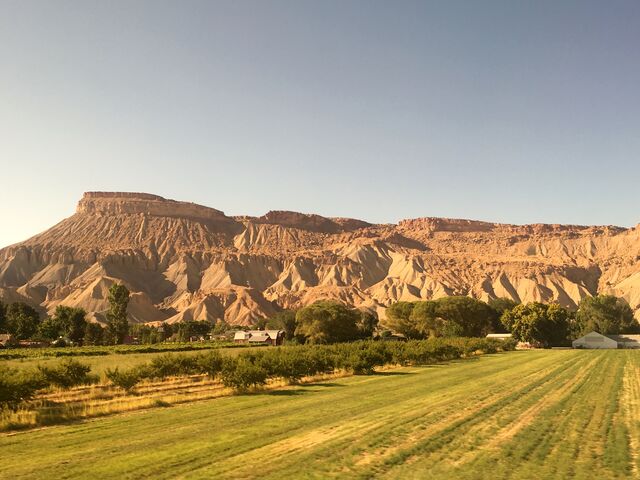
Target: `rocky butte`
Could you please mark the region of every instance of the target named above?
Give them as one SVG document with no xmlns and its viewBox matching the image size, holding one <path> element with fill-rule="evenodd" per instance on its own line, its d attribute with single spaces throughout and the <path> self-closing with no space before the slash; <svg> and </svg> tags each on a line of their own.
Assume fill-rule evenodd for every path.
<svg viewBox="0 0 640 480">
<path fill-rule="evenodd" d="M 534 224 L 521 226 L 442 218 L 422 218 L 381 225 L 348 218 L 332 218 L 286 211 L 271 211 L 261 217 L 230 217 L 216 209 L 141 193 L 87 192 L 79 202 L 76 213 L 46 231 L 27 240 L 0 250 L 0 296 L 6 301 L 25 301 L 50 311 L 60 304 L 83 307 L 94 321 L 104 321 L 109 286 L 122 281 L 132 292 L 129 313 L 132 322 L 226 319 L 230 323 L 246 324 L 285 308 L 294 308 L 322 299 L 334 299 L 361 308 L 375 309 L 382 315 L 385 307 L 394 301 L 428 299 L 451 295 L 468 295 L 485 300 L 500 296 L 524 302 L 532 301 L 555 302 L 573 309 L 583 297 L 603 292 L 625 297 L 636 313 L 640 310 L 640 229 L 634 228 Z"/>
</svg>

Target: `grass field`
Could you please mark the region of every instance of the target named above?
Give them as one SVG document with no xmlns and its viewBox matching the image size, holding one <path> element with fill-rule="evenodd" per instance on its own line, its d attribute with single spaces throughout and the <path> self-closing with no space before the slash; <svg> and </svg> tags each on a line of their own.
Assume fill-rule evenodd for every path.
<svg viewBox="0 0 640 480">
<path fill-rule="evenodd" d="M 431 367 L 402 368 L 371 376 L 356 376 L 257 394 L 221 398 L 103 418 L 32 431 L 0 435 L 0 478 L 403 478 L 519 479 L 542 478 L 640 478 L 640 351 L 578 351 L 564 350 L 515 352 L 484 356 Z"/>
</svg>

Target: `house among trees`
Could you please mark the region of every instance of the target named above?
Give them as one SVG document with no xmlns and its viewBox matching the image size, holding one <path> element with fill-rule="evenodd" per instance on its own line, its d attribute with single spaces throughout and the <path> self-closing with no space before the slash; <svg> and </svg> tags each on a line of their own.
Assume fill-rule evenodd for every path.
<svg viewBox="0 0 640 480">
<path fill-rule="evenodd" d="M 596 349 L 640 348 L 640 335 L 603 335 L 597 332 L 593 331 L 586 335 L 575 340 L 572 343 L 573 348 Z"/>
<path fill-rule="evenodd" d="M 234 336 L 234 343 L 243 343 L 259 345 L 270 345 L 274 346 L 283 344 L 285 333 L 283 330 L 251 330 L 249 331 L 237 331 Z"/>
</svg>

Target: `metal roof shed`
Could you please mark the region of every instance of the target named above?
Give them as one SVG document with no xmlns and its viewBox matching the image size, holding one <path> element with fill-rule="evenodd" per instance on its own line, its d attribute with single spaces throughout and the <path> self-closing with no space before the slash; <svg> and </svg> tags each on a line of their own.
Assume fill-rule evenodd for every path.
<svg viewBox="0 0 640 480">
<path fill-rule="evenodd" d="M 618 349 L 618 343 L 617 341 L 599 333 L 592 331 L 586 335 L 575 340 L 572 343 L 573 348 L 596 349 Z"/>
</svg>

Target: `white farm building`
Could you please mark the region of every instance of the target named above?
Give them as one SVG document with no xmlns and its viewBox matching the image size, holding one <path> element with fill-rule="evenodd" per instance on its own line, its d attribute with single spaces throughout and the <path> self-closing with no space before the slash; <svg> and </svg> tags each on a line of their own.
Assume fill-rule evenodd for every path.
<svg viewBox="0 0 640 480">
<path fill-rule="evenodd" d="M 594 349 L 640 348 L 640 335 L 603 335 L 597 332 L 593 331 L 586 335 L 575 340 L 572 343 L 573 348 Z"/>
</svg>

